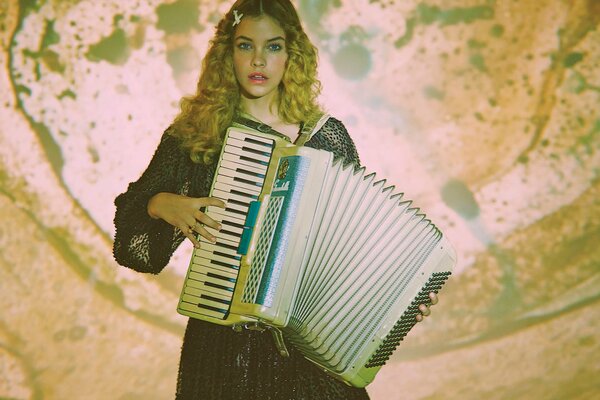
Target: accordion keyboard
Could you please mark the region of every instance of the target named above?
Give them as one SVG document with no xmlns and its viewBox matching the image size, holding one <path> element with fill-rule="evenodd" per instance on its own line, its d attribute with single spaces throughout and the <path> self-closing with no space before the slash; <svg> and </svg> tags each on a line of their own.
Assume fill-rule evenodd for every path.
<svg viewBox="0 0 600 400">
<path fill-rule="evenodd" d="M 191 316 L 203 315 L 223 320 L 228 315 L 239 271 L 241 256 L 237 251 L 239 246 L 245 219 L 251 202 L 257 201 L 263 186 L 274 144 L 273 140 L 263 137 L 247 134 L 243 132 L 231 131 L 224 144 L 210 196 L 223 200 L 228 206 L 224 209 L 217 207 L 207 207 L 206 214 L 223 225 L 220 232 L 206 227 L 217 239 L 216 243 L 212 243 L 200 236 L 201 248 L 194 251 L 179 306 L 180 311 Z"/>
</svg>

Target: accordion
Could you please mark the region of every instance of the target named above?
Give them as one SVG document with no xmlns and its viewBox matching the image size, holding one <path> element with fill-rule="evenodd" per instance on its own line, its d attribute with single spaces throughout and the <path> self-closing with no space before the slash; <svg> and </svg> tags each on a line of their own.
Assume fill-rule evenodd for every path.
<svg viewBox="0 0 600 400">
<path fill-rule="evenodd" d="M 415 324 L 418 305 L 430 303 L 428 294 L 439 290 L 448 278 L 455 263 L 455 253 L 443 234 L 401 193 L 375 176 L 333 157 L 330 152 L 290 144 L 277 136 L 239 127 L 230 127 L 225 137 L 210 195 L 225 200 L 227 208 L 207 207 L 205 212 L 223 226 L 220 231 L 206 228 L 218 238 L 214 244 L 201 237 L 201 249 L 194 249 L 178 305 L 178 312 L 187 316 L 237 328 L 260 325 L 277 333 L 327 373 L 353 386 L 363 387 L 370 383 L 408 332 Z"/>
</svg>

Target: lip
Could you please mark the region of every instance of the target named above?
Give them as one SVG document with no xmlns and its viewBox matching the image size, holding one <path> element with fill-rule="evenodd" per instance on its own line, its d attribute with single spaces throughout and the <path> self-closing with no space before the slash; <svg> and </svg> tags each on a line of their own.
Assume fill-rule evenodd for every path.
<svg viewBox="0 0 600 400">
<path fill-rule="evenodd" d="M 248 78 L 251 82 L 256 83 L 262 83 L 266 82 L 269 78 L 265 75 L 261 73 L 257 72 L 253 72 L 248 75 Z"/>
</svg>

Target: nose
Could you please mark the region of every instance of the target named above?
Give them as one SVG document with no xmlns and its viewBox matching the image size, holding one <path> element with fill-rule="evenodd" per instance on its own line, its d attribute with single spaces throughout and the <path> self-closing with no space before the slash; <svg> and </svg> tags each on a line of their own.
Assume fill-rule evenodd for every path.
<svg viewBox="0 0 600 400">
<path fill-rule="evenodd" d="M 251 62 L 253 67 L 264 67 L 265 65 L 265 60 L 261 53 L 257 51 L 255 51 Z"/>
</svg>

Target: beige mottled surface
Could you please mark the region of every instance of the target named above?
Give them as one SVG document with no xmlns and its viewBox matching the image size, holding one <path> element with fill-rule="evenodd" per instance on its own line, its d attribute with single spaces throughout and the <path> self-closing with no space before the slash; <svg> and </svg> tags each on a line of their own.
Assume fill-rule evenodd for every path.
<svg viewBox="0 0 600 400">
<path fill-rule="evenodd" d="M 305 1 L 296 1 L 310 35 L 320 50 L 320 74 L 324 85 L 323 104 L 349 127 L 364 164 L 404 189 L 445 232 L 458 250 L 457 272 L 444 289 L 433 316 L 415 328 L 368 389 L 373 399 L 590 399 L 600 397 L 600 251 L 597 244 L 600 237 L 600 2 L 596 0 L 495 1 L 491 0 L 413 1 Z M 199 63 L 215 23 L 230 3 L 193 0 L 132 2 L 54 1 L 22 2 L 11 0 L 0 3 L 0 310 L 0 399 L 172 399 L 185 319 L 174 312 L 190 247 L 183 248 L 160 276 L 143 276 L 117 266 L 111 255 L 113 200 L 145 167 L 165 127 L 177 112 L 177 99 L 193 90 Z"/>
</svg>

